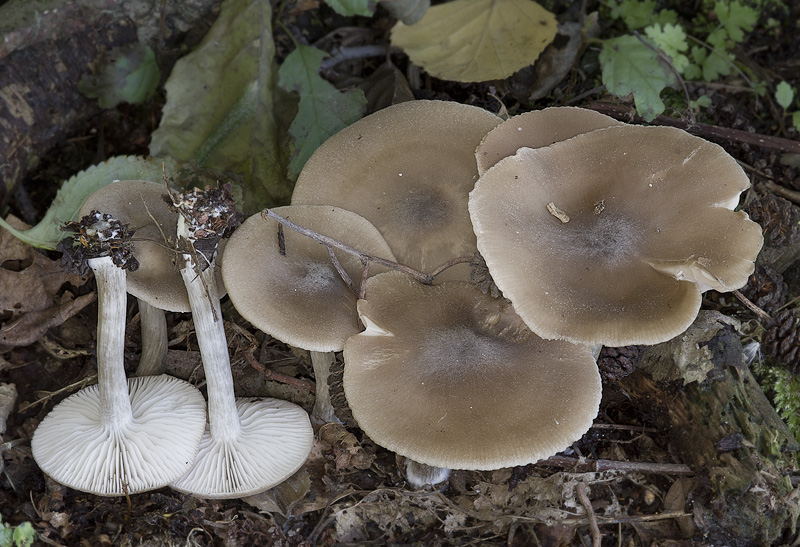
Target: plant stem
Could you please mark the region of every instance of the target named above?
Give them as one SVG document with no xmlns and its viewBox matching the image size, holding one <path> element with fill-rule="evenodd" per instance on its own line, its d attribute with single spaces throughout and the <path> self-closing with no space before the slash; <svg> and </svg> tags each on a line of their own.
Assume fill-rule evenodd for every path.
<svg viewBox="0 0 800 547">
<path fill-rule="evenodd" d="M 207 385 L 209 424 L 212 438 L 216 441 L 233 440 L 238 436 L 241 426 L 235 400 L 234 388 L 226 339 L 214 273 L 215 269 L 213 263 L 199 274 L 194 271 L 192 256 L 188 254 L 182 254 L 182 265 L 181 272 L 188 294 L 197 339 L 202 359 Z M 182 215 L 178 221 L 178 237 L 188 239 L 189 235 L 186 225 L 185 219 Z"/>
<path fill-rule="evenodd" d="M 457 257 L 441 265 L 428 275 L 424 273 L 396 262 L 368 254 L 358 250 L 330 237 L 326 236 L 307 228 L 298 225 L 267 208 L 262 211 L 262 218 L 271 218 L 283 225 L 330 248 L 335 248 L 356 257 L 365 265 L 365 270 L 373 262 L 388 268 L 407 274 L 419 282 L 426 285 L 432 285 L 435 278 L 445 270 L 460 263 L 469 263 L 473 258 L 469 256 Z M 362 276 L 362 287 L 357 294 L 363 299 L 363 283 L 367 276 Z"/>
<path fill-rule="evenodd" d="M 101 413 L 101 420 L 104 426 L 116 428 L 133 420 L 128 385 L 124 369 L 124 348 L 127 293 L 126 288 L 126 272 L 114 264 L 110 256 L 88 259 L 88 264 L 93 271 L 96 279 L 98 300 L 97 351 L 98 383 Z"/>
</svg>

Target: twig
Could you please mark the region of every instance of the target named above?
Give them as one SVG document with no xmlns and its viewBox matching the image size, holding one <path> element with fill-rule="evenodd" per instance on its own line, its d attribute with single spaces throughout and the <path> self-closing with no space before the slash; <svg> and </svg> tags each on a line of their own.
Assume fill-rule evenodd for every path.
<svg viewBox="0 0 800 547">
<path fill-rule="evenodd" d="M 773 182 L 769 181 L 764 181 L 764 186 L 771 191 L 795 203 L 800 204 L 800 192 L 794 191 L 779 185 Z"/>
<path fill-rule="evenodd" d="M 690 133 L 705 137 L 719 138 L 781 151 L 800 154 L 800 141 L 791 140 L 779 137 L 759 134 L 741 130 L 715 126 L 698 122 L 691 123 L 661 115 L 648 123 L 652 125 L 666 125 L 681 128 Z M 603 103 L 592 103 L 587 107 L 622 121 L 629 121 L 630 108 L 622 106 Z M 634 119 L 639 122 L 643 120 L 635 115 Z"/>
<path fill-rule="evenodd" d="M 335 254 L 333 249 L 330 245 L 326 245 L 329 255 L 334 266 L 337 271 L 342 279 L 354 294 L 354 295 L 358 295 L 361 291 L 361 289 L 357 290 L 352 280 L 342 266 Z"/>
<path fill-rule="evenodd" d="M 243 352 L 243 353 L 249 364 L 257 371 L 262 374 L 268 379 L 303 389 L 316 394 L 316 388 L 314 383 L 309 381 L 296 378 L 269 370 L 260 363 L 254 356 L 251 349 Z"/>
<path fill-rule="evenodd" d="M 769 314 L 757 306 L 745 296 L 738 290 L 733 290 L 732 293 L 741 303 L 757 316 L 762 323 L 769 323 L 772 318 Z"/>
<path fill-rule="evenodd" d="M 320 70 L 326 70 L 331 69 L 341 63 L 347 61 L 371 57 L 378 57 L 387 55 L 387 47 L 379 45 L 368 45 L 366 46 L 341 47 L 337 54 L 322 61 L 320 66 Z"/>
<path fill-rule="evenodd" d="M 592 472 L 611 471 L 632 472 L 650 474 L 683 475 L 693 475 L 694 471 L 686 465 L 680 464 L 617 461 L 600 459 L 596 460 L 591 460 L 561 456 L 554 456 L 547 459 L 539 461 L 537 465 L 551 466 L 563 468 L 571 468 L 578 472 Z"/>
<path fill-rule="evenodd" d="M 582 481 L 577 484 L 576 489 L 577 495 L 586 512 L 591 533 L 593 547 L 601 547 L 601 536 L 596 517 L 587 494 L 586 483 Z"/>
<path fill-rule="evenodd" d="M 618 424 L 595 423 L 590 427 L 593 429 L 601 429 L 624 430 L 632 431 L 640 433 L 649 433 L 658 432 L 658 429 L 641 426 Z"/>
<path fill-rule="evenodd" d="M 470 261 L 472 257 L 460 257 L 451 260 L 436 269 L 431 274 L 427 274 L 396 262 L 365 253 L 332 238 L 298 225 L 269 209 L 263 209 L 262 214 L 263 219 L 271 218 L 299 233 L 329 247 L 333 247 L 356 257 L 364 264 L 372 262 L 409 275 L 419 282 L 426 285 L 432 285 L 435 277 L 448 268 L 457 264 Z"/>
<path fill-rule="evenodd" d="M 74 388 L 82 389 L 84 387 L 97 380 L 97 374 L 93 374 L 83 379 L 64 387 L 45 396 L 35 401 L 23 406 L 18 409 L 18 412 L 23 412 L 32 407 L 44 402 L 46 402 L 55 396 L 63 392 L 71 390 Z"/>
</svg>

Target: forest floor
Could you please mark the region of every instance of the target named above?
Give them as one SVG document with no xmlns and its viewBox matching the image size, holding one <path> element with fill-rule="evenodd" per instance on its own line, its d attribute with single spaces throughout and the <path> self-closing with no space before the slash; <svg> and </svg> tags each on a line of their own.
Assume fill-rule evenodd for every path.
<svg viewBox="0 0 800 547">
<path fill-rule="evenodd" d="M 41 545 L 331 545 L 377 543 L 432 545 L 593 545 L 645 545 L 760 544 L 746 539 L 739 544 L 730 532 L 698 518 L 692 507 L 692 490 L 708 476 L 708 469 L 687 468 L 663 419 L 648 413 L 646 405 L 619 382 L 623 375 L 646 375 L 644 371 L 605 371 L 603 401 L 594 427 L 566 453 L 545 462 L 491 471 L 454 471 L 448 481 L 434 489 L 412 490 L 404 480 L 401 458 L 371 442 L 354 424 L 318 426 L 313 450 L 305 466 L 282 486 L 245 500 L 202 500 L 166 489 L 118 498 L 103 498 L 68 489 L 45 477 L 32 459 L 29 440 L 38 423 L 57 402 L 95 380 L 94 345 L 97 309 L 91 302 L 67 320 L 57 323 L 31 344 L 0 346 L 0 384 L 14 384 L 16 391 L 0 446 L 0 516 L 9 525 L 31 522 Z M 744 203 L 774 192 L 791 199 L 800 191 L 800 155 L 781 149 L 782 144 L 800 140 L 779 106 L 732 80 L 718 85 L 689 84 L 692 95 L 711 90 L 711 105 L 701 111 L 695 133 L 723 146 L 746 170 L 754 184 Z M 60 183 L 81 169 L 117 154 L 148 154 L 149 135 L 157 126 L 164 93 L 142 105 L 124 105 L 101 112 L 73 131 L 6 199 L 4 211 L 33 224 L 41 218 Z M 312 410 L 314 378 L 308 355 L 258 332 L 227 304 L 223 305 L 238 395 L 279 396 Z M 622 101 L 597 88 L 597 81 L 576 68 L 545 98 L 533 105 L 521 100 L 520 81 L 473 84 L 446 82 L 424 75 L 409 82 L 415 98 L 453 100 L 499 111 L 502 104 L 511 114 L 553 105 L 585 106 L 636 123 L 631 101 Z M 341 46 L 385 43 L 389 21 L 385 14 L 369 20 L 341 18 L 327 8 L 309 9 L 300 2 L 282 22 L 316 46 L 332 51 Z M 0 233 L 0 268 L 18 275 L 33 267 L 37 277 L 52 276 L 54 302 L 73 300 L 95 292 L 94 280 L 61 273 L 58 253 L 39 253 Z M 776 38 L 758 26 L 738 53 L 774 83 L 783 79 L 800 86 L 800 46 L 795 38 Z M 200 360 L 189 314 L 169 314 L 170 339 L 169 372 L 196 381 Z M 703 309 L 721 311 L 753 327 L 743 337 L 758 338 L 757 318 L 735 300 L 711 292 L 705 296 Z M 341 86 L 369 75 L 379 62 L 361 59 L 340 66 L 328 76 Z M 140 349 L 135 302 L 131 301 L 126 348 L 128 364 L 134 369 Z M 0 291 L 19 293 L 19 299 L 34 298 L 41 289 L 0 275 Z M 785 302 L 800 295 L 800 269 L 787 269 Z M 796 544 L 796 516 L 785 524 L 774 544 Z M 653 123 L 689 124 L 682 112 L 671 108 Z M 289 383 L 264 377 L 258 369 L 262 367 L 303 382 Z M 292 42 L 276 32 L 279 57 L 287 54 Z M 399 53 L 393 58 L 401 72 L 410 73 L 407 57 Z M 756 146 L 746 134 L 774 138 L 770 146 Z M 635 470 L 622 464 L 637 461 Z M 667 389 L 680 390 L 679 381 Z"/>
</svg>

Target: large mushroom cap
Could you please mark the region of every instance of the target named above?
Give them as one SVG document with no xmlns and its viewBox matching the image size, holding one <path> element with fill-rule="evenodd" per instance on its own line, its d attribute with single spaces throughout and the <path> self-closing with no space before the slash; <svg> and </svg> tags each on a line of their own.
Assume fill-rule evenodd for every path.
<svg viewBox="0 0 800 547">
<path fill-rule="evenodd" d="M 204 436 L 198 452 L 196 463 L 188 473 L 170 485 L 174 489 L 203 498 L 230 499 L 248 496 L 268 489 L 284 481 L 298 470 L 307 458 L 313 444 L 313 432 L 308 415 L 302 408 L 289 402 L 275 399 L 236 398 L 236 406 L 241 426 L 240 434 L 233 438 L 216 442 L 209 433 Z"/>
<path fill-rule="evenodd" d="M 750 185 L 746 174 L 722 148 L 676 128 L 662 127 L 619 126 L 602 129 L 534 150 L 525 148 L 498 163 L 481 177 L 470 197 L 470 212 L 481 252 L 496 283 L 531 329 L 542 337 L 613 346 L 661 343 L 688 328 L 699 310 L 701 292 L 709 288 L 726 291 L 743 286 L 754 269 L 754 261 L 762 245 L 761 229 L 742 212 L 732 212 L 740 193 Z"/>
<path fill-rule="evenodd" d="M 88 197 L 80 208 L 79 216 L 83 216 L 94 210 L 109 214 L 129 226 L 134 231 L 133 252 L 140 264 L 139 270 L 127 274 L 127 289 L 129 293 L 160 309 L 178 312 L 190 312 L 188 297 L 179 272 L 174 262 L 175 256 L 174 248 L 178 214 L 171 211 L 162 197 L 167 191 L 163 184 L 138 180 L 114 181 L 99 189 Z"/>
<path fill-rule="evenodd" d="M 119 496 L 163 487 L 187 472 L 194 462 L 206 418 L 205 401 L 199 391 L 187 382 L 167 376 L 149 376 L 128 379 L 133 420 L 120 427 L 109 426 L 103 419 L 98 385 L 90 386 L 62 401 L 41 421 L 31 441 L 32 454 L 40 468 L 57 482 L 78 490 L 104 496 Z"/>
<path fill-rule="evenodd" d="M 467 209 L 468 192 L 473 188 L 478 175 L 474 153 L 483 136 L 501 121 L 496 115 L 476 107 L 443 101 L 410 101 L 388 107 L 360 120 L 331 137 L 316 150 L 301 172 L 292 197 L 292 204 L 333 205 L 352 211 L 366 218 L 378 228 L 401 263 L 427 273 L 453 258 L 472 255 L 477 248 Z M 465 276 L 466 268 L 459 272 L 454 268 L 444 276 Z"/>
<path fill-rule="evenodd" d="M 338 273 L 325 246 L 288 228 L 283 228 L 283 255 L 278 238 L 278 222 L 256 214 L 247 219 L 231 237 L 222 260 L 223 275 L 232 302 L 241 315 L 261 330 L 287 343 L 305 349 L 322 352 L 341 350 L 346 339 L 359 331 L 355 294 Z M 297 224 L 328 236 L 368 254 L 394 261 L 391 249 L 376 228 L 363 217 L 341 208 L 329 206 L 289 206 L 276 208 L 274 212 Z M 336 257 L 357 288 L 361 281 L 363 268 L 360 261 L 351 255 L 335 250 Z M 370 272 L 377 273 L 381 268 L 370 267 Z"/>
<path fill-rule="evenodd" d="M 374 442 L 418 462 L 437 467 L 469 469 L 490 469 L 531 463 L 559 452 L 581 437 L 591 425 L 600 403 L 601 385 L 597 367 L 588 348 L 566 342 L 543 340 L 529 331 L 506 302 L 483 295 L 472 284 L 448 281 L 436 286 L 423 286 L 396 271 L 375 276 L 367 282 L 367 299 L 359 301 L 359 312 L 368 329 L 345 342 L 344 391 L 357 423 Z"/>
<path fill-rule="evenodd" d="M 503 158 L 513 155 L 522 147 L 533 148 L 548 146 L 556 142 L 563 141 L 578 135 L 599 129 L 624 124 L 612 118 L 589 109 L 574 107 L 550 107 L 513 116 L 490 131 L 482 140 L 476 151 L 476 156 L 479 174 L 481 175 Z"/>
</svg>

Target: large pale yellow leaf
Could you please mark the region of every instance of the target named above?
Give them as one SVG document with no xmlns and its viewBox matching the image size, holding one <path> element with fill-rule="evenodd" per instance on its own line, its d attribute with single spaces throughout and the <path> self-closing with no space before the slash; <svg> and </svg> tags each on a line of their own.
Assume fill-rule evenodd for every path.
<svg viewBox="0 0 800 547">
<path fill-rule="evenodd" d="M 411 26 L 398 23 L 392 30 L 392 44 L 403 49 L 414 62 L 436 77 L 453 81 L 474 82 L 506 78 L 518 70 L 532 64 L 556 35 L 557 27 L 555 16 L 531 0 L 457 0 L 430 8 L 419 22 Z"/>
</svg>

